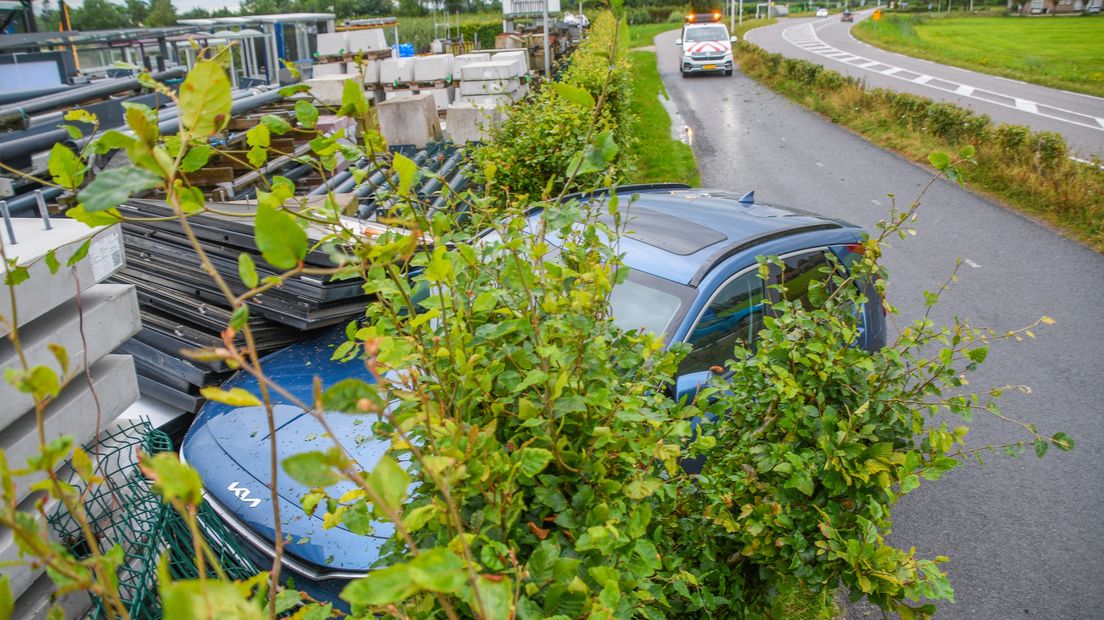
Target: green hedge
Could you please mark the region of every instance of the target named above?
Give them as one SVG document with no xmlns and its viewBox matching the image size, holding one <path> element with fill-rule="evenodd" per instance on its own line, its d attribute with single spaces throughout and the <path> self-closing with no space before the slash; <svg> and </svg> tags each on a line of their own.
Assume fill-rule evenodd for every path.
<svg viewBox="0 0 1104 620">
<path fill-rule="evenodd" d="M 610 70 L 609 53 L 616 45 L 615 60 L 603 106 L 592 131 L 593 110 L 566 100 L 546 83 L 539 84 L 528 97 L 511 108 L 509 118 L 492 133 L 488 143 L 472 155 L 482 171 L 494 169 L 493 179 L 487 179 L 495 194 L 540 196 L 547 190 L 557 192 L 562 188 L 570 159 L 587 145 L 587 136 L 609 130 L 619 148 L 613 162 L 614 174 L 621 174 L 629 164 L 624 154 L 629 135 L 630 66 L 626 54 L 628 35 L 610 13 L 602 13 L 593 23 L 588 37 L 569 59 L 570 63 L 560 74 L 560 82 L 587 90 L 595 100 L 600 99 Z M 592 181 L 584 178 L 579 180 L 585 184 Z"/>
<path fill-rule="evenodd" d="M 878 143 L 898 150 L 923 163 L 932 149 L 955 151 L 968 143 L 976 148 L 976 164 L 965 169 L 965 177 L 974 187 L 999 196 L 1013 205 L 1068 228 L 1095 247 L 1104 251 L 1104 170 L 1069 159 L 1069 149 L 1062 135 L 1051 132 L 1032 132 L 1028 127 L 994 124 L 989 117 L 955 105 L 905 93 L 866 87 L 862 81 L 831 71 L 818 64 L 770 53 L 746 42 L 736 46 L 736 58 L 744 72 L 789 97 L 861 133 Z"/>
</svg>

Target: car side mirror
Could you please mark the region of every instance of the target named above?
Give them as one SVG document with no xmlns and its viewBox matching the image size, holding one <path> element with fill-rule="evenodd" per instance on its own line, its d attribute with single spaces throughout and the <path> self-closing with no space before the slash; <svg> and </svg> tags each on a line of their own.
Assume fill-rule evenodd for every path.
<svg viewBox="0 0 1104 620">
<path fill-rule="evenodd" d="M 682 39 L 680 38 L 681 39 L 676 39 L 675 44 L 677 46 L 681 46 L 682 44 Z"/>
<path fill-rule="evenodd" d="M 681 402 L 685 401 L 690 403 L 697 395 L 708 383 L 714 373 L 708 370 L 680 375 L 676 380 L 675 391 L 675 402 Z"/>
<path fill-rule="evenodd" d="M 733 35 L 733 36 L 730 37 L 730 42 L 733 43 L 737 43 L 738 41 L 738 36 Z"/>
</svg>

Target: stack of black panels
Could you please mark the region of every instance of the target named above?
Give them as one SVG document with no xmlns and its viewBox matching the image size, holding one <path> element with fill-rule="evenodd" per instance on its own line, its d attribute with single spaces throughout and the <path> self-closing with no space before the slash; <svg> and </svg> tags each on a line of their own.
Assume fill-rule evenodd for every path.
<svg viewBox="0 0 1104 620">
<path fill-rule="evenodd" d="M 207 273 L 176 219 L 151 220 L 123 224 L 126 265 L 113 279 L 136 286 L 143 323 L 142 331 L 119 350 L 134 356 L 142 394 L 188 412 L 195 412 L 202 404 L 199 387 L 222 383 L 230 372 L 222 363 L 191 360 L 180 351 L 224 346 L 220 335 L 229 322 L 231 311 L 225 297 Z M 310 330 L 342 323 L 362 314 L 369 298 L 363 294 L 359 280 L 334 280 L 321 276 L 299 276 L 250 299 L 250 327 L 260 353 L 268 353 L 307 337 Z M 236 295 L 247 290 L 238 275 L 238 255 L 243 252 L 252 254 L 260 278 L 281 273 L 262 259 L 253 238 L 252 219 L 203 214 L 192 216 L 188 221 L 213 266 Z M 173 214 L 165 202 L 137 200 L 119 208 L 129 218 L 164 218 Z M 304 261 L 311 266 L 332 267 L 327 253 L 315 249 Z M 211 205 L 221 211 L 249 213 L 256 207 L 233 204 Z M 307 232 L 313 243 L 320 233 Z"/>
</svg>

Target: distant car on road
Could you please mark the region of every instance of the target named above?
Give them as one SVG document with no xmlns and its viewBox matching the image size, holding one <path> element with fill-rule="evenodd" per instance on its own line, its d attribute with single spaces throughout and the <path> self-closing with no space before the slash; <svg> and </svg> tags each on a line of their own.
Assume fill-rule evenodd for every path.
<svg viewBox="0 0 1104 620">
<path fill-rule="evenodd" d="M 727 76 L 731 76 L 733 72 L 732 44 L 738 40 L 735 36 L 730 36 L 728 29 L 720 21 L 721 17 L 719 13 L 711 14 L 690 14 L 683 28 L 681 37 L 676 42 L 682 49 L 680 72 L 684 78 L 691 73 L 712 72 L 722 72 Z"/>
<path fill-rule="evenodd" d="M 829 12 L 827 8 L 821 8 L 816 11 L 816 17 L 821 18 L 827 17 L 829 16 Z"/>
<path fill-rule="evenodd" d="M 659 335 L 668 346 L 684 342 L 690 350 L 667 394 L 674 399 L 693 397 L 714 372 L 732 357 L 736 343 L 752 344 L 780 293 L 770 285 L 785 282 L 787 299 L 807 303 L 810 283 L 827 277 L 834 264 L 847 269 L 863 250 L 863 230 L 845 222 L 755 201 L 752 196 L 672 184 L 618 187 L 621 196 L 636 194 L 618 248 L 630 273 L 611 293 L 612 320 L 624 329 L 641 329 Z M 181 455 L 202 477 L 206 502 L 240 538 L 244 552 L 261 567 L 272 563 L 275 529 L 270 490 L 268 421 L 263 407 L 228 405 L 208 400 L 182 443 Z M 340 603 L 337 596 L 346 583 L 367 573 L 379 556 L 381 546 L 393 532 L 392 524 L 378 523 L 372 536 L 357 535 L 342 525 L 326 528 L 320 515 L 305 516 L 298 501 L 309 489 L 281 474 L 277 489 L 284 537 L 284 576 L 319 600 Z M 337 328 L 268 356 L 264 361 L 265 374 L 299 399 L 313 403 L 315 374 L 328 386 L 350 377 L 370 381 L 363 364 L 332 362 L 333 348 L 346 340 L 344 329 Z M 328 447 L 319 421 L 278 394 L 272 393 L 280 459 L 307 450 Z M 370 471 L 389 446 L 366 431 L 375 421 L 375 414 L 327 416 L 331 430 L 343 440 L 362 469 Z M 886 344 L 886 324 L 878 294 L 871 284 L 860 284 L 869 302 L 855 309 L 860 329 L 853 345 L 874 352 Z M 258 391 L 257 380 L 241 371 L 222 387 Z M 756 256 L 778 256 L 782 266 L 771 266 L 766 281 L 761 277 Z M 542 210 L 529 212 L 528 230 L 538 231 Z M 494 243 L 494 232 L 484 236 L 484 243 Z"/>
<path fill-rule="evenodd" d="M 845 10 L 841 16 L 841 22 L 854 22 L 854 16 L 853 12 L 849 10 Z"/>
</svg>

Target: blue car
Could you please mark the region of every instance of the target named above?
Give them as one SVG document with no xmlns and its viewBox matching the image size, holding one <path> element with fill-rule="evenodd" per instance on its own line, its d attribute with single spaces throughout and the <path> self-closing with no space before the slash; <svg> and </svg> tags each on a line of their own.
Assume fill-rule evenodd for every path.
<svg viewBox="0 0 1104 620">
<path fill-rule="evenodd" d="M 618 187 L 619 195 L 639 194 L 628 210 L 627 232 L 619 241 L 625 264 L 631 270 L 626 281 L 614 289 L 611 297 L 614 320 L 626 329 L 642 328 L 663 336 L 668 344 L 686 342 L 692 349 L 680 367 L 673 398 L 692 396 L 716 368 L 730 359 L 737 341 L 752 342 L 776 292 L 760 278 L 756 256 L 780 256 L 785 270 L 774 268 L 769 279 L 784 278 L 790 299 L 801 299 L 812 278 L 823 278 L 832 254 L 845 266 L 861 248 L 862 230 L 848 223 L 754 201 L 753 197 L 680 185 Z M 262 567 L 271 563 L 275 528 L 269 490 L 269 437 L 265 413 L 261 407 L 234 407 L 210 401 L 202 408 L 182 444 L 182 457 L 202 474 L 207 501 L 244 543 L 245 551 Z M 368 539 L 340 527 L 323 529 L 321 516 L 305 516 L 298 502 L 307 489 L 281 474 L 278 488 L 285 540 L 284 575 L 294 577 L 296 586 L 321 600 L 335 601 L 347 581 L 362 576 L 379 556 L 379 548 L 392 532 L 390 524 L 380 524 Z M 263 361 L 267 375 L 305 402 L 312 402 L 312 377 L 320 374 L 326 386 L 352 376 L 364 377 L 363 365 L 331 362 L 332 347 L 346 340 L 340 328 L 271 355 Z M 276 404 L 280 459 L 308 450 L 330 446 L 313 417 L 289 404 Z M 333 415 L 328 420 L 365 471 L 372 468 L 387 446 L 372 440 L 369 427 L 375 416 Z M 878 295 L 867 285 L 860 340 L 856 345 L 874 351 L 885 345 L 885 322 Z M 256 381 L 241 372 L 224 386 L 256 391 Z"/>
</svg>

